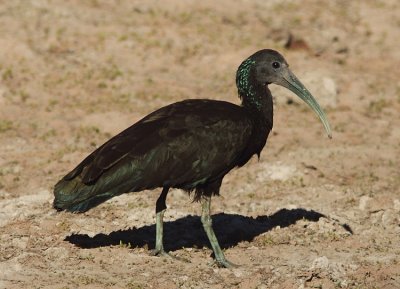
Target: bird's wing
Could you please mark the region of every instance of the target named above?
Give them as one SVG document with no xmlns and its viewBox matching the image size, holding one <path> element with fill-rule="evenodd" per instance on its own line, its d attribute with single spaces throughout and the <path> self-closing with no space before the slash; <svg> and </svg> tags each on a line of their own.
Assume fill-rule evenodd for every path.
<svg viewBox="0 0 400 289">
<path fill-rule="evenodd" d="M 159 155 L 164 161 L 157 160 L 158 155 L 154 155 L 154 161 L 158 162 L 158 166 L 170 166 L 173 174 L 171 159 L 180 164 L 184 159 L 186 164 L 179 169 L 175 166 L 176 177 L 183 180 L 185 175 L 181 168 L 189 169 L 188 165 L 191 161 L 191 170 L 198 171 L 197 175 L 204 175 L 207 169 L 208 175 L 216 170 L 221 170 L 234 160 L 246 144 L 250 133 L 251 125 L 248 118 L 244 116 L 244 112 L 240 107 L 227 102 L 207 100 L 186 100 L 162 108 L 150 114 L 108 141 L 83 160 L 77 167 L 65 176 L 63 180 L 70 180 L 80 174 L 84 184 L 94 183 L 104 172 L 122 162 L 140 159 L 152 152 Z M 218 151 L 223 151 L 223 154 L 217 155 Z M 205 162 L 212 162 L 211 169 L 210 164 Z"/>
<path fill-rule="evenodd" d="M 167 155 L 167 159 L 158 165 L 157 171 L 164 175 L 160 176 L 164 180 L 168 181 L 162 185 L 167 186 L 191 189 L 200 184 L 213 181 L 221 178 L 234 167 L 240 164 L 244 151 L 249 141 L 252 130 L 252 125 L 249 118 L 243 118 L 241 114 L 228 115 L 225 110 L 225 115 L 222 117 L 215 117 L 214 121 L 204 125 L 193 126 L 183 134 L 178 137 L 171 140 L 166 147 L 159 148 L 158 151 L 161 156 Z"/>
</svg>

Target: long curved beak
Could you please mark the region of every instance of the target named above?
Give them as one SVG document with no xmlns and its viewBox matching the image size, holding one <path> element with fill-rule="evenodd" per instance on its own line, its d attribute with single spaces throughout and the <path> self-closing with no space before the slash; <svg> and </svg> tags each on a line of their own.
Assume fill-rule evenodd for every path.
<svg viewBox="0 0 400 289">
<path fill-rule="evenodd" d="M 326 116 L 324 112 L 318 103 L 312 95 L 291 71 L 287 67 L 281 75 L 282 77 L 275 83 L 284 87 L 292 91 L 311 107 L 320 119 L 324 126 L 326 131 L 329 138 L 332 138 L 332 134 L 330 126 Z"/>
</svg>

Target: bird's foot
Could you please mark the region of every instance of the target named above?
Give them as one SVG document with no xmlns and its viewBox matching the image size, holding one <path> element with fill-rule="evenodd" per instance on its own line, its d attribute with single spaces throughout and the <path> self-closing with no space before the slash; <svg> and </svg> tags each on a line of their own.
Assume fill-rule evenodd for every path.
<svg viewBox="0 0 400 289">
<path fill-rule="evenodd" d="M 185 262 L 190 263 L 190 261 L 184 258 L 175 256 L 167 252 L 163 249 L 155 249 L 151 251 L 150 255 L 155 256 L 171 258 L 172 259 Z"/>
<path fill-rule="evenodd" d="M 240 266 L 231 262 L 226 259 L 221 259 L 223 260 L 215 260 L 210 264 L 211 266 L 215 265 L 220 268 L 227 268 L 231 269 L 233 268 L 237 268 Z"/>
<path fill-rule="evenodd" d="M 165 251 L 163 250 L 165 249 L 153 249 L 150 253 L 151 256 L 168 256 L 173 257 L 170 254 Z"/>
</svg>

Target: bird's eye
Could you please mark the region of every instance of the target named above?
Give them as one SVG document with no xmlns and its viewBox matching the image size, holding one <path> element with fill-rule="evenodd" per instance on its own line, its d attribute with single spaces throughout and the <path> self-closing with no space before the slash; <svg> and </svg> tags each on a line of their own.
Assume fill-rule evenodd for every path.
<svg viewBox="0 0 400 289">
<path fill-rule="evenodd" d="M 272 67 L 275 69 L 281 68 L 280 67 L 280 63 L 275 61 L 275 62 L 272 63 Z"/>
</svg>

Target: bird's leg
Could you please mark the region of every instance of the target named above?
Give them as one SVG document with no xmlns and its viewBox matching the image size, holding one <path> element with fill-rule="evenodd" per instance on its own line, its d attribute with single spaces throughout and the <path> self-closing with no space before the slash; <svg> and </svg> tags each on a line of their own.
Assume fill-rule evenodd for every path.
<svg viewBox="0 0 400 289">
<path fill-rule="evenodd" d="M 203 225 L 205 231 L 212 247 L 215 257 L 215 261 L 218 266 L 227 268 L 238 267 L 226 259 L 222 250 L 219 244 L 216 236 L 212 227 L 212 220 L 210 215 L 210 211 L 211 197 L 202 197 L 202 212 L 201 221 Z"/>
<path fill-rule="evenodd" d="M 163 218 L 165 211 L 165 209 L 161 211 L 156 213 L 156 239 L 155 248 L 152 253 L 154 255 L 164 255 L 167 253 L 164 251 L 163 240 Z"/>
<path fill-rule="evenodd" d="M 183 258 L 177 257 L 170 254 L 164 250 L 163 241 L 163 220 L 164 214 L 166 210 L 166 199 L 169 188 L 168 187 L 164 187 L 161 194 L 157 200 L 156 203 L 156 237 L 155 248 L 152 252 L 151 254 L 155 256 L 162 256 L 169 257 L 182 261 L 189 262 L 189 261 Z"/>
<path fill-rule="evenodd" d="M 165 252 L 163 244 L 163 218 L 166 208 L 166 199 L 169 188 L 163 188 L 161 195 L 159 197 L 156 202 L 156 239 L 155 248 L 152 252 L 152 255 L 169 255 L 169 254 Z"/>
</svg>

